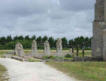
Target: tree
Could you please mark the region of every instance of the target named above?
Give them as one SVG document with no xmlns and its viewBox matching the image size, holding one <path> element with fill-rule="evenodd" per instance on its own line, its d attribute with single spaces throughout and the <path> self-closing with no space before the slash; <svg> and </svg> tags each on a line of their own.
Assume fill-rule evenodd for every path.
<svg viewBox="0 0 106 81">
<path fill-rule="evenodd" d="M 74 46 L 74 40 L 69 40 L 69 46 L 72 47 Z"/>
<path fill-rule="evenodd" d="M 74 53 L 74 47 L 75 43 L 74 45 L 74 40 L 69 40 L 69 45 L 72 49 L 72 53 Z"/>
<path fill-rule="evenodd" d="M 39 43 L 42 43 L 42 37 L 40 35 L 37 39 L 38 44 Z"/>
<path fill-rule="evenodd" d="M 57 39 L 56 41 L 53 37 L 49 37 L 49 38 L 46 36 L 45 36 L 42 38 L 41 36 L 37 37 L 34 35 L 31 37 L 29 37 L 28 35 L 24 37 L 22 36 L 16 36 L 12 38 L 11 36 L 4 37 L 0 37 L 0 49 L 13 49 L 14 48 L 16 43 L 19 42 L 21 42 L 23 45 L 25 49 L 27 49 L 31 48 L 32 40 L 37 40 L 38 48 L 42 49 L 44 47 L 43 43 L 44 45 L 44 41 L 48 40 L 50 44 L 51 48 L 56 48 L 56 43 Z M 62 43 L 64 48 L 68 48 L 69 46 L 73 49 L 72 52 L 74 52 L 74 48 L 79 49 L 83 49 L 81 48 L 85 47 L 85 49 L 90 49 L 91 47 L 91 39 L 93 38 L 91 38 L 80 36 L 81 37 L 76 37 L 76 38 L 72 40 L 73 39 L 69 40 L 69 43 L 68 41 L 64 36 L 62 39 Z"/>
<path fill-rule="evenodd" d="M 66 37 L 62 38 L 62 42 L 63 48 L 67 48 L 68 46 L 67 47 L 68 42 L 66 38 L 64 38 Z"/>
<path fill-rule="evenodd" d="M 43 47 L 42 37 L 40 35 L 37 39 L 38 49 L 43 49 L 44 45 Z"/>
<path fill-rule="evenodd" d="M 7 43 L 6 42 L 5 49 L 14 49 L 15 45 L 14 47 L 14 42 L 12 41 Z"/>
<path fill-rule="evenodd" d="M 46 36 L 45 35 L 42 39 L 43 43 L 47 40 L 48 40 L 48 37 Z"/>
<path fill-rule="evenodd" d="M 0 43 L 1 45 L 5 45 L 7 42 L 5 37 L 1 37 L 0 39 Z"/>
<path fill-rule="evenodd" d="M 76 48 L 76 55 L 79 56 L 79 45 L 77 45 Z"/>
<path fill-rule="evenodd" d="M 55 41 L 53 37 L 49 37 L 48 41 L 49 41 L 51 49 L 52 48 L 56 47 L 55 46 Z"/>
<path fill-rule="evenodd" d="M 13 38 L 13 42 L 14 41 L 18 40 L 18 36 L 16 36 Z"/>
<path fill-rule="evenodd" d="M 74 39 L 75 45 L 76 48 L 80 43 L 79 37 L 78 37 Z"/>
<path fill-rule="evenodd" d="M 82 49 L 83 48 L 84 38 L 83 36 L 79 37 L 78 39 L 79 43 L 78 41 L 79 47 L 80 48 Z"/>
<path fill-rule="evenodd" d="M 22 36 L 18 36 L 17 39 L 20 40 L 24 40 L 24 37 Z"/>
<path fill-rule="evenodd" d="M 25 49 L 30 49 L 32 44 L 32 41 L 30 40 L 25 40 L 20 42 L 22 43 L 22 44 Z"/>
<path fill-rule="evenodd" d="M 31 38 L 31 40 L 36 40 L 36 36 L 34 34 Z"/>
<path fill-rule="evenodd" d="M 30 38 L 28 34 L 26 37 L 25 35 L 25 40 L 30 40 Z"/>
<path fill-rule="evenodd" d="M 11 42 L 12 41 L 12 37 L 11 36 L 7 36 L 6 40 L 7 42 Z"/>
</svg>

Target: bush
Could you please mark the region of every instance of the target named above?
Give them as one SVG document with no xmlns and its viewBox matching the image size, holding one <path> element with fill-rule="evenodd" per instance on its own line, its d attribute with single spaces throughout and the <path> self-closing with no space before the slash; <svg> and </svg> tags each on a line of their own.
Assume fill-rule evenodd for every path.
<svg viewBox="0 0 106 81">
<path fill-rule="evenodd" d="M 55 59 L 55 56 L 45 56 L 42 58 L 47 59 Z"/>
<path fill-rule="evenodd" d="M 65 58 L 69 58 L 73 57 L 69 54 L 65 55 Z"/>
</svg>

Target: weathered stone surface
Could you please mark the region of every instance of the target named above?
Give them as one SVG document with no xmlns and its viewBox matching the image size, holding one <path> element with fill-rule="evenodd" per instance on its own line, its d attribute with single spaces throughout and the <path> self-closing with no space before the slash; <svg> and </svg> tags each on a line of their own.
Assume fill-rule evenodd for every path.
<svg viewBox="0 0 106 81">
<path fill-rule="evenodd" d="M 35 56 L 37 56 L 38 52 L 37 48 L 37 44 L 36 40 L 33 40 L 32 45 L 32 54 L 30 55 Z"/>
<path fill-rule="evenodd" d="M 62 40 L 59 38 L 56 43 L 56 49 L 57 47 L 56 53 L 57 51 L 56 56 L 63 56 L 62 47 Z"/>
<path fill-rule="evenodd" d="M 50 56 L 51 55 L 49 42 L 47 41 L 45 41 L 44 46 L 44 52 L 45 56 Z"/>
<path fill-rule="evenodd" d="M 104 30 L 103 31 L 103 58 L 106 62 L 106 29 Z"/>
<path fill-rule="evenodd" d="M 20 56 L 20 57 L 24 56 L 24 52 L 22 44 L 18 42 L 15 47 L 15 51 L 16 55 Z"/>
<path fill-rule="evenodd" d="M 15 59 L 20 61 L 24 61 L 24 58 L 16 56 L 13 56 L 10 58 Z"/>
<path fill-rule="evenodd" d="M 105 33 L 106 27 L 106 0 L 96 0 L 95 11 L 95 19 L 93 25 L 93 32 L 92 47 L 92 56 L 95 58 L 101 58 L 105 60 L 106 60 L 106 31 Z"/>
</svg>

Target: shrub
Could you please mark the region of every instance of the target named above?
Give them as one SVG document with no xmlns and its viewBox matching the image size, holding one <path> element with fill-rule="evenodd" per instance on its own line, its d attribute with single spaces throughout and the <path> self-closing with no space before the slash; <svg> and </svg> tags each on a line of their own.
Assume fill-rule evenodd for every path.
<svg viewBox="0 0 106 81">
<path fill-rule="evenodd" d="M 70 58 L 73 57 L 69 54 L 65 55 L 66 58 Z"/>
<path fill-rule="evenodd" d="M 56 57 L 52 56 L 45 56 L 42 58 L 47 59 L 54 59 Z"/>
</svg>

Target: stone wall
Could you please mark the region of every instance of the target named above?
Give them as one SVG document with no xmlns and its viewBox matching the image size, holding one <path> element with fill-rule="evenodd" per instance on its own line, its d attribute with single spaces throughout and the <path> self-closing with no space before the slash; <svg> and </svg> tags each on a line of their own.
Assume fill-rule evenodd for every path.
<svg viewBox="0 0 106 81">
<path fill-rule="evenodd" d="M 92 56 L 95 58 L 103 58 L 101 59 L 106 60 L 106 0 L 96 0 L 95 11 L 95 19 L 93 25 L 93 32 L 92 47 Z"/>
</svg>

